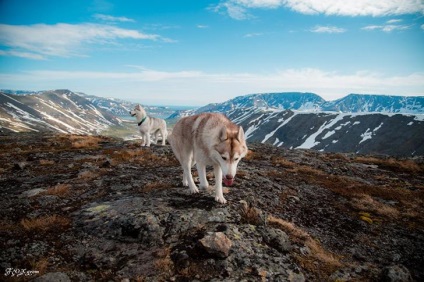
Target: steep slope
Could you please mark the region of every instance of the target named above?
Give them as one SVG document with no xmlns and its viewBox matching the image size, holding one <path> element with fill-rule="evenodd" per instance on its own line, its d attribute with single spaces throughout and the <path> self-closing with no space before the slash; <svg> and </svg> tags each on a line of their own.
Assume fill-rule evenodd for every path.
<svg viewBox="0 0 424 282">
<path fill-rule="evenodd" d="M 318 113 L 285 111 L 273 111 L 254 108 L 249 109 L 239 109 L 226 113 L 233 121 L 243 126 L 248 141 L 255 142 L 267 143 L 288 148 L 311 149 L 329 152 L 352 152 L 364 154 L 371 153 L 404 156 L 424 155 L 424 115 L 412 115 L 371 113 L 355 113 L 349 114 L 345 113 L 325 112 Z"/>
<path fill-rule="evenodd" d="M 2 131 L 12 131 L 16 132 L 27 131 L 54 131 L 64 133 L 76 133 L 80 134 L 93 133 L 98 133 L 112 125 L 119 125 L 121 121 L 108 112 L 96 107 L 88 100 L 83 97 L 68 90 L 56 90 L 54 91 L 45 91 L 41 93 L 25 95 L 17 95 L 2 93 L 0 91 L 0 123 Z"/>
</svg>

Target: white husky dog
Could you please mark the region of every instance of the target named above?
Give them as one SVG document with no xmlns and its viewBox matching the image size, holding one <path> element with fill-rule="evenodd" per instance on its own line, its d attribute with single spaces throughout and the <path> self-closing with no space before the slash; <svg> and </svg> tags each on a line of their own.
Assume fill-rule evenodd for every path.
<svg viewBox="0 0 424 282">
<path fill-rule="evenodd" d="M 179 120 L 174 127 L 169 139 L 172 149 L 183 169 L 183 185 L 188 186 L 191 193 L 198 193 L 199 191 L 194 182 L 191 173 L 191 167 L 196 164 L 199 176 L 200 187 L 205 188 L 209 186 L 206 176 L 206 165 L 213 165 L 215 178 L 215 201 L 225 204 L 228 201 L 223 197 L 222 184 L 222 180 L 226 186 L 232 186 L 235 177 L 238 163 L 247 153 L 247 146 L 245 140 L 244 132 L 241 126 L 237 126 L 222 114 L 214 113 L 205 113 L 197 115 L 186 117 Z"/>
<path fill-rule="evenodd" d="M 162 145 L 164 145 L 167 137 L 167 128 L 165 120 L 158 118 L 153 117 L 149 117 L 143 107 L 137 105 L 130 113 L 131 116 L 136 116 L 138 124 L 139 130 L 143 139 L 142 146 L 146 146 L 149 147 L 151 143 L 151 139 L 150 134 L 155 134 L 155 141 L 157 142 L 159 132 L 162 136 Z"/>
</svg>

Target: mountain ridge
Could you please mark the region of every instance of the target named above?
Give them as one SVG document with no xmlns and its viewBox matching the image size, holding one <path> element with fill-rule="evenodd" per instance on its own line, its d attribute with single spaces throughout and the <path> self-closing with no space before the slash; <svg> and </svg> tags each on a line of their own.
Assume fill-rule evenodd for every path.
<svg viewBox="0 0 424 282">
<path fill-rule="evenodd" d="M 285 109 L 304 111 L 366 112 L 412 113 L 419 114 L 424 112 L 424 96 L 404 96 L 364 94 L 351 94 L 339 99 L 331 101 L 327 101 L 315 93 L 301 92 L 278 92 L 274 93 L 263 93 L 251 94 L 237 97 L 221 103 L 213 103 L 197 109 L 197 112 L 214 111 L 223 112 L 239 108 L 262 107 L 266 108 Z"/>
</svg>

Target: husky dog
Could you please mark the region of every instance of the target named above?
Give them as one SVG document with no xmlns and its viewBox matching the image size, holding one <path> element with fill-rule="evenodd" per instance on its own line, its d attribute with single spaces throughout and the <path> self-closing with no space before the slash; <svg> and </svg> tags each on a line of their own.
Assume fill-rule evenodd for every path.
<svg viewBox="0 0 424 282">
<path fill-rule="evenodd" d="M 167 128 L 165 120 L 158 118 L 153 117 L 149 117 L 143 107 L 137 105 L 130 113 L 131 116 L 136 116 L 138 123 L 139 130 L 143 139 L 142 146 L 150 147 L 151 141 L 150 134 L 154 134 L 156 143 L 158 140 L 158 134 L 160 133 L 162 136 L 162 145 L 164 145 L 167 137 Z"/>
<path fill-rule="evenodd" d="M 223 197 L 222 184 L 222 180 L 227 187 L 233 184 L 236 173 L 238 163 L 247 153 L 247 148 L 243 128 L 234 124 L 224 115 L 216 113 L 205 113 L 194 116 L 184 117 L 177 122 L 168 140 L 170 143 L 173 151 L 180 163 L 183 169 L 183 185 L 188 186 L 191 193 L 198 193 L 199 191 L 194 182 L 191 173 L 191 167 L 196 164 L 199 176 L 200 188 L 207 188 L 209 185 L 206 176 L 206 165 L 213 165 L 215 178 L 215 201 L 225 204 L 228 201 Z"/>
</svg>

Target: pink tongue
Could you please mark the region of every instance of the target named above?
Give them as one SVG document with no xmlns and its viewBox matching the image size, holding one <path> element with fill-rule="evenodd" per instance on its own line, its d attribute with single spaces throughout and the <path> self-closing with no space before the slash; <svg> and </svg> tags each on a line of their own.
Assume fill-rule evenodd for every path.
<svg viewBox="0 0 424 282">
<path fill-rule="evenodd" d="M 226 187 L 227 186 L 232 186 L 233 182 L 234 182 L 234 178 L 228 179 L 225 177 L 224 176 L 223 181 Z"/>
</svg>

